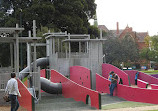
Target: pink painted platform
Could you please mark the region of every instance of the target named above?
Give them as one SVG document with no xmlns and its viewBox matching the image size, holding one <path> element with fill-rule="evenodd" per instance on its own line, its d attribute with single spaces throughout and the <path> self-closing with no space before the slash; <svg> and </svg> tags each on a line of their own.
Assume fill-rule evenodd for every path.
<svg viewBox="0 0 158 111">
<path fill-rule="evenodd" d="M 90 69 L 80 66 L 74 66 L 70 67 L 70 79 L 78 84 L 79 84 L 90 89 L 91 89 L 91 73 Z"/>
<path fill-rule="evenodd" d="M 142 72 L 139 72 L 138 78 L 138 79 L 148 82 L 150 84 L 158 84 L 158 78 L 156 78 L 150 75 L 146 74 Z M 125 70 L 124 72 L 129 75 L 130 81 L 131 84 L 135 84 L 134 80 L 135 81 L 134 77 L 135 78 L 136 71 L 137 72 L 139 71 L 133 70 Z"/>
<path fill-rule="evenodd" d="M 92 90 L 88 88 L 78 84 L 75 82 L 65 77 L 65 76 L 54 70 L 51 70 L 51 81 L 57 83 L 61 83 L 62 85 L 62 93 L 65 98 L 74 98 L 74 100 L 78 101 L 82 101 L 86 104 L 88 104 L 88 98 L 90 98 L 91 102 L 91 107 L 94 107 L 98 109 L 101 109 L 101 96 L 99 92 L 97 91 Z"/>
<path fill-rule="evenodd" d="M 140 88 L 147 88 L 147 87 L 149 83 L 145 81 L 138 79 L 137 80 L 137 86 Z"/>
<path fill-rule="evenodd" d="M 121 79 L 122 77 L 123 82 L 123 86 L 122 84 L 117 84 L 117 86 L 115 90 L 114 91 L 114 96 L 116 96 L 126 99 L 124 100 L 139 102 L 155 104 L 158 104 L 158 79 L 156 78 L 141 72 L 139 72 L 139 74 L 137 84 L 138 88 L 131 87 L 128 83 L 135 84 L 135 74 L 139 71 L 131 70 L 123 71 L 117 68 L 116 67 L 109 64 L 103 64 L 102 67 L 102 76 L 98 74 L 96 74 L 96 90 L 101 93 L 108 93 L 109 95 L 109 86 L 110 82 L 107 78 L 109 73 L 112 71 L 113 71 L 118 74 Z M 148 84 L 150 85 L 152 89 L 148 89 L 146 88 Z"/>
<path fill-rule="evenodd" d="M 130 83 L 129 80 L 128 74 L 127 74 L 123 71 L 116 67 L 110 64 L 102 64 L 102 75 L 103 77 L 108 78 L 110 72 L 113 71 L 118 75 L 121 80 L 122 78 L 123 84 L 124 85 L 128 85 L 128 87 Z"/>
<path fill-rule="evenodd" d="M 154 104 L 158 104 L 158 89 L 154 89 L 138 88 L 134 88 L 130 86 L 125 85 L 117 84 L 117 87 L 114 91 L 114 96 L 117 96 L 125 99 L 125 100 L 138 102 L 149 103 Z M 103 77 L 98 74 L 96 74 L 96 90 L 100 92 L 100 93 L 104 92 L 102 93 L 108 93 L 109 95 L 109 83 L 110 83 L 108 79 L 107 81 L 107 79 Z"/>
<path fill-rule="evenodd" d="M 28 90 L 26 86 L 21 82 L 22 81 L 18 79 L 17 82 L 18 80 L 19 93 L 20 91 L 21 97 L 18 97 L 19 102 L 20 106 L 21 106 L 27 110 L 28 111 L 34 111 L 35 110 L 34 99 L 31 94 Z"/>
</svg>

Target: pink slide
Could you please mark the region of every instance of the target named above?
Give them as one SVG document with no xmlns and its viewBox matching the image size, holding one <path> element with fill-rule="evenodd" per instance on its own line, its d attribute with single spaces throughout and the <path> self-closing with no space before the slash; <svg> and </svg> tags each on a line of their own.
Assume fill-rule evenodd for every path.
<svg viewBox="0 0 158 111">
<path fill-rule="evenodd" d="M 158 104 L 158 90 L 157 88 L 158 86 L 156 85 L 158 81 L 157 79 L 152 77 L 149 75 L 142 73 L 141 72 L 138 81 L 138 83 L 139 87 L 137 88 L 132 87 L 127 84 L 129 79 L 127 75 L 130 74 L 129 75 L 131 83 L 132 84 L 134 84 L 134 76 L 137 71 L 123 71 L 117 68 L 116 67 L 109 64 L 103 64 L 102 67 L 103 76 L 101 76 L 98 74 L 96 74 L 96 90 L 100 92 L 101 93 L 109 93 L 109 86 L 110 82 L 107 78 L 109 72 L 112 71 L 116 72 L 122 79 L 124 84 L 117 84 L 117 88 L 114 91 L 114 96 L 117 96 L 125 99 L 129 101 L 141 102 L 146 103 Z M 154 87 L 154 89 L 146 89 L 146 85 L 149 84 L 151 84 L 151 87 Z M 128 74 L 127 73 L 124 72 L 127 72 L 129 73 Z M 122 76 L 124 75 L 125 77 Z M 133 72 L 133 74 L 131 73 Z M 140 87 L 142 88 L 139 88 Z"/>
</svg>

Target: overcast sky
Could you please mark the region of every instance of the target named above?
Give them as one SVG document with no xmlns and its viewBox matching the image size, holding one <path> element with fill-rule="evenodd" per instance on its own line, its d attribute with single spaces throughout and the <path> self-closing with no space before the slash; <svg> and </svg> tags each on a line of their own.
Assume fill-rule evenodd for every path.
<svg viewBox="0 0 158 111">
<path fill-rule="evenodd" d="M 97 8 L 97 14 L 98 24 L 100 25 L 104 25 L 109 29 L 116 29 L 116 22 L 119 22 L 119 27 L 120 29 L 124 29 L 127 25 L 128 23 L 128 26 L 133 28 L 133 30 L 139 32 L 143 32 L 148 31 L 150 36 L 158 34 L 158 0 L 96 0 Z"/>
</svg>

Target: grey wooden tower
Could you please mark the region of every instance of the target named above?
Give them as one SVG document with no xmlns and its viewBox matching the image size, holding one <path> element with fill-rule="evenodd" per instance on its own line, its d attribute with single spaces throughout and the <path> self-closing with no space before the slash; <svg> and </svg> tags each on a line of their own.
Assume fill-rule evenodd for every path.
<svg viewBox="0 0 158 111">
<path fill-rule="evenodd" d="M 96 73 L 101 74 L 101 66 L 103 62 L 103 49 L 102 45 L 104 40 L 105 42 L 105 39 L 102 39 L 102 36 L 100 36 L 100 39 L 90 39 L 90 35 L 84 34 L 71 34 L 66 32 L 52 33 L 49 32 L 44 34 L 45 38 L 46 36 L 47 46 L 47 56 L 49 57 L 50 69 L 54 69 L 66 76 L 69 76 L 69 68 L 72 66 L 77 66 L 75 65 L 82 66 L 89 68 L 92 72 L 92 89 L 94 89 L 96 88 L 95 83 L 96 85 L 95 75 Z M 72 42 L 78 43 L 78 52 L 72 52 Z"/>
</svg>

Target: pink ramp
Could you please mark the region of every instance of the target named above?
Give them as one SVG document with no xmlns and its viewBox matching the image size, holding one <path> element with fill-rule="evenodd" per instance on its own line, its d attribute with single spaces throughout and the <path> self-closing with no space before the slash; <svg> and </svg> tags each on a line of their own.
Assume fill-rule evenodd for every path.
<svg viewBox="0 0 158 111">
<path fill-rule="evenodd" d="M 154 84 L 150 84 L 152 89 L 158 89 L 158 85 Z"/>
<path fill-rule="evenodd" d="M 148 82 L 143 81 L 139 79 L 137 79 L 137 86 L 140 88 L 147 88 Z"/>
<path fill-rule="evenodd" d="M 96 91 L 98 91 L 100 93 L 109 93 L 107 94 L 111 93 L 109 91 L 109 85 L 111 84 L 109 80 L 103 77 L 98 74 L 96 74 Z M 114 95 L 115 95 L 115 94 L 114 93 Z"/>
<path fill-rule="evenodd" d="M 57 83 L 62 83 L 62 93 L 65 98 L 74 98 L 74 100 L 78 101 L 82 101 L 87 104 L 88 102 L 88 98 L 92 99 L 91 100 L 91 107 L 94 107 L 98 109 L 101 109 L 101 95 L 96 91 L 94 91 L 78 84 L 74 82 L 71 80 L 70 80 L 61 74 L 54 70 L 51 70 L 51 81 Z"/>
<path fill-rule="evenodd" d="M 42 77 L 46 78 L 46 69 L 42 69 L 41 71 L 40 69 L 40 77 Z"/>
<path fill-rule="evenodd" d="M 35 110 L 34 99 L 24 84 L 18 79 L 17 78 L 19 90 L 21 95 L 22 96 L 18 98 L 20 106 L 21 106 L 26 109 L 28 110 L 26 111 L 34 111 Z"/>
<path fill-rule="evenodd" d="M 46 69 L 42 69 L 41 71 L 40 69 L 40 77 L 46 78 Z M 42 89 L 41 92 L 44 92 Z"/>
<path fill-rule="evenodd" d="M 108 78 L 110 72 L 113 71 L 118 75 L 121 80 L 122 78 L 123 84 L 124 85 L 128 85 L 129 87 L 129 81 L 128 74 L 127 74 L 123 71 L 116 67 L 110 64 L 102 64 L 102 76 L 106 78 Z"/>
<path fill-rule="evenodd" d="M 90 69 L 80 66 L 74 66 L 70 67 L 70 79 L 78 84 L 79 84 L 90 89 L 91 89 L 91 73 Z"/>
<path fill-rule="evenodd" d="M 138 79 L 148 82 L 150 84 L 157 84 L 158 86 L 158 79 L 154 77 L 153 77 L 150 75 L 146 74 L 142 72 L 139 72 Z M 132 85 L 133 83 L 134 85 L 135 77 L 135 73 L 138 71 L 134 70 L 126 70 L 128 71 L 123 71 L 128 74 Z"/>
<path fill-rule="evenodd" d="M 158 90 L 156 89 L 152 89 L 138 88 L 134 88 L 129 86 L 118 84 L 117 83 L 117 88 L 115 89 L 114 96 L 117 96 L 125 99 L 125 100 L 138 102 L 149 103 L 154 104 L 158 104 Z M 97 91 L 102 92 L 109 93 L 109 87 L 108 89 L 109 83 L 109 81 L 105 78 L 101 77 L 100 75 L 96 74 L 96 90 L 99 90 Z M 102 87 L 104 88 L 101 88 Z"/>
</svg>

